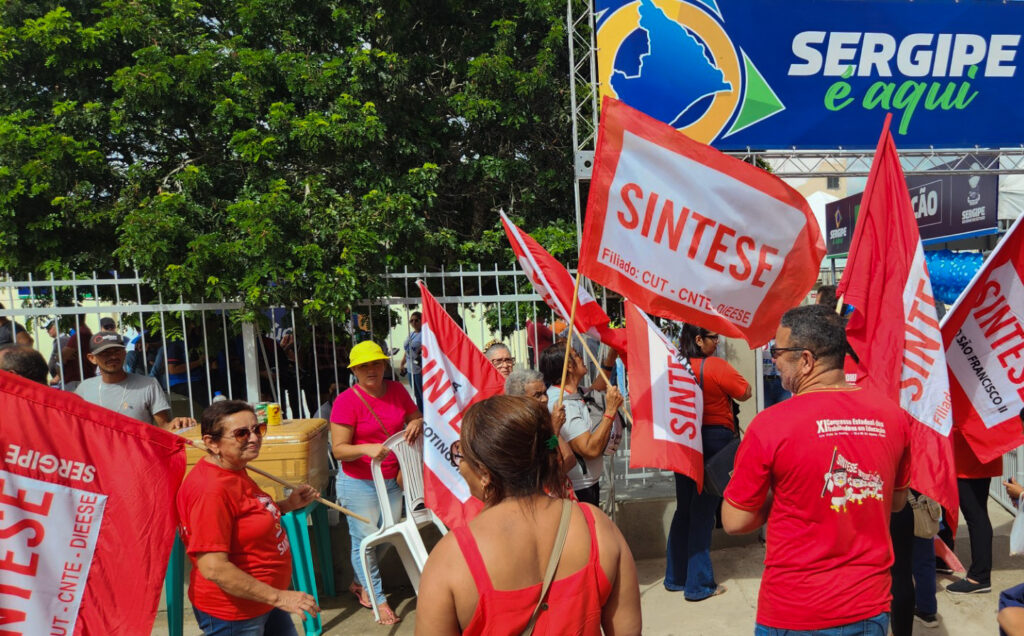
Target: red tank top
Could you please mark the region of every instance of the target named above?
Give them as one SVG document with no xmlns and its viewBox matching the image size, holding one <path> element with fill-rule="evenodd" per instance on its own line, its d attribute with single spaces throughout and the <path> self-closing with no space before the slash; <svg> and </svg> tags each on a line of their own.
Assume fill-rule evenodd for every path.
<svg viewBox="0 0 1024 636">
<path fill-rule="evenodd" d="M 579 506 L 586 520 L 591 539 L 590 556 L 585 566 L 573 574 L 551 583 L 545 603 L 550 609 L 541 610 L 533 634 L 538 635 L 591 635 L 600 636 L 602 608 L 610 594 L 611 586 L 600 564 L 593 514 L 587 506 Z M 527 625 L 540 595 L 541 583 L 518 590 L 498 590 L 494 589 L 476 542 L 467 526 L 460 526 L 453 531 L 475 582 L 479 596 L 478 606 L 463 635 L 519 636 Z"/>
</svg>

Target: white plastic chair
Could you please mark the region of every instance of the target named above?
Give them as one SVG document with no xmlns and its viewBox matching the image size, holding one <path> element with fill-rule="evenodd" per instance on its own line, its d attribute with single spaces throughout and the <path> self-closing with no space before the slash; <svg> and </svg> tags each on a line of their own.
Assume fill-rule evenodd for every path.
<svg viewBox="0 0 1024 636">
<path fill-rule="evenodd" d="M 394 546 L 400 557 L 414 590 L 418 594 L 420 575 L 428 557 L 419 529 L 431 524 L 435 525 L 443 535 L 447 533 L 447 529 L 437 516 L 424 505 L 423 466 L 423 448 L 422 435 L 413 446 L 405 442 L 404 431 L 389 437 L 383 444 L 396 456 L 402 474 L 405 517 L 399 521 L 393 519 L 384 478 L 381 471 L 381 460 L 375 457 L 371 462 L 371 471 L 381 513 L 381 528 L 363 539 L 360 546 L 360 557 L 365 581 L 371 582 L 367 551 L 382 543 L 388 543 Z M 380 618 L 377 601 L 370 584 L 368 591 L 376 620 Z"/>
</svg>

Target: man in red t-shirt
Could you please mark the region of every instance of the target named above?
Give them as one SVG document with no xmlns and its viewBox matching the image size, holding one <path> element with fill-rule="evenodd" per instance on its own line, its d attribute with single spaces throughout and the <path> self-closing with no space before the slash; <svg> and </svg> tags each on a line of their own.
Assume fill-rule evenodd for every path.
<svg viewBox="0 0 1024 636">
<path fill-rule="evenodd" d="M 889 533 L 890 513 L 904 507 L 909 485 L 909 418 L 903 409 L 880 393 L 846 384 L 842 365 L 847 348 L 843 319 L 825 307 L 812 305 L 792 309 L 783 316 L 772 352 L 784 386 L 795 397 L 764 410 L 751 422 L 737 453 L 733 477 L 724 494 L 722 522 L 729 534 L 753 532 L 767 521 L 767 552 L 758 605 L 756 634 L 772 635 L 787 630 L 822 630 L 835 627 L 863 625 L 887 634 L 893 554 Z"/>
</svg>

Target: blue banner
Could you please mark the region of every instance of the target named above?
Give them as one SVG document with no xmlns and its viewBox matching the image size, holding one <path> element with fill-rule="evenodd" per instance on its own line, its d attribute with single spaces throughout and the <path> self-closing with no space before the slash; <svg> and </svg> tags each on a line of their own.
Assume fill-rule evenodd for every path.
<svg viewBox="0 0 1024 636">
<path fill-rule="evenodd" d="M 814 0 L 596 0 L 599 90 L 684 131 L 692 138 L 726 150 L 789 148 L 875 148 L 886 112 L 893 112 L 892 130 L 898 147 L 1004 147 L 1024 144 L 1024 56 L 1021 52 L 1024 29 L 1024 2 L 973 1 Z"/>
</svg>

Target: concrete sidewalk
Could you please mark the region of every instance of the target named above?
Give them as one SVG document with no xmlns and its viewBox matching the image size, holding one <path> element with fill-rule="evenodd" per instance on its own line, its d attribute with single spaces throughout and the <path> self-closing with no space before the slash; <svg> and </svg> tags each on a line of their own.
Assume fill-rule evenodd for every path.
<svg viewBox="0 0 1024 636">
<path fill-rule="evenodd" d="M 664 559 L 641 559 L 638 564 L 645 634 L 657 636 L 684 635 L 728 636 L 734 634 L 752 634 L 764 552 L 762 546 L 755 540 L 739 543 L 716 530 L 715 545 L 728 545 L 713 549 L 712 557 L 717 579 L 729 589 L 726 594 L 697 603 L 687 603 L 680 593 L 667 592 L 663 587 Z M 955 579 L 940 576 L 938 598 L 940 626 L 930 629 L 916 622 L 914 633 L 929 636 L 990 636 L 997 633 L 996 612 L 999 591 L 1024 581 L 1024 557 L 1009 557 L 1008 540 L 1013 517 L 990 498 L 989 507 L 994 529 L 994 569 L 992 575 L 993 593 L 961 596 L 952 595 L 940 589 Z M 414 634 L 415 599 L 408 585 L 388 590 L 390 602 L 404 622 L 388 628 L 375 624 L 372 612 L 359 606 L 352 595 L 346 592 L 335 598 L 322 599 L 324 634 L 367 634 L 384 636 Z M 965 527 L 961 520 L 957 544 L 957 555 L 965 564 L 969 563 L 969 550 Z M 186 607 L 184 636 L 197 636 L 201 633 L 192 615 L 191 607 Z M 159 612 L 152 635 L 167 636 L 166 612 Z M 342 579 L 337 582 L 343 591 L 347 586 L 348 580 Z"/>
</svg>

